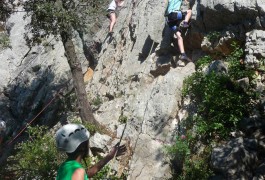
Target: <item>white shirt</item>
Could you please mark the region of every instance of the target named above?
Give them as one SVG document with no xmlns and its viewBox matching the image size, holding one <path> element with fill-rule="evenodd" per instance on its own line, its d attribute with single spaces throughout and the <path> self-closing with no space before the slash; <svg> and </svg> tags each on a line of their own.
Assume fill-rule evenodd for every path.
<svg viewBox="0 0 265 180">
<path fill-rule="evenodd" d="M 116 10 L 117 5 L 115 1 L 116 0 L 113 0 L 109 5 L 108 10 Z"/>
</svg>

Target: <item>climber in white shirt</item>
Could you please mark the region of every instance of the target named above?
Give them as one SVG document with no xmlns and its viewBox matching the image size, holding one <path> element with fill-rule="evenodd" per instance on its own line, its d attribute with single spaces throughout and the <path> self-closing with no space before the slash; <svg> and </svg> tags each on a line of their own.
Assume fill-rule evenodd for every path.
<svg viewBox="0 0 265 180">
<path fill-rule="evenodd" d="M 112 0 L 112 1 L 109 5 L 107 11 L 108 12 L 107 17 L 110 19 L 109 34 L 113 34 L 113 28 L 116 22 L 116 14 L 115 12 L 116 8 L 122 6 L 124 4 L 124 0 Z"/>
</svg>

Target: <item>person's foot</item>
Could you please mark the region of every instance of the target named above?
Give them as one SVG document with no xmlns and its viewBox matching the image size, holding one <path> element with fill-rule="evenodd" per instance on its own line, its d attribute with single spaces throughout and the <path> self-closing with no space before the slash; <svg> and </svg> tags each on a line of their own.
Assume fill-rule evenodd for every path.
<svg viewBox="0 0 265 180">
<path fill-rule="evenodd" d="M 191 62 L 191 58 L 190 60 L 186 54 L 181 54 L 179 57 L 180 60 L 185 60 Z"/>
<path fill-rule="evenodd" d="M 108 36 L 112 36 L 114 32 L 112 31 L 111 30 L 108 34 L 110 35 Z"/>
<path fill-rule="evenodd" d="M 189 26 L 188 22 L 184 21 L 183 22 L 182 27 L 184 28 L 188 28 Z"/>
</svg>

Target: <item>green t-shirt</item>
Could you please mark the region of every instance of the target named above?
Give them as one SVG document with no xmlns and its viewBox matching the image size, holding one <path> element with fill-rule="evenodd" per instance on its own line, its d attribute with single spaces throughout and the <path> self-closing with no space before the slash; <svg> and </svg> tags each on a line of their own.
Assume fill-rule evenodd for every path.
<svg viewBox="0 0 265 180">
<path fill-rule="evenodd" d="M 79 168 L 83 168 L 82 165 L 78 162 L 74 160 L 66 160 L 65 162 L 61 164 L 57 173 L 57 175 L 56 180 L 71 180 L 71 178 L 75 170 Z M 84 180 L 88 180 L 87 174 L 85 174 L 84 179 Z"/>
</svg>

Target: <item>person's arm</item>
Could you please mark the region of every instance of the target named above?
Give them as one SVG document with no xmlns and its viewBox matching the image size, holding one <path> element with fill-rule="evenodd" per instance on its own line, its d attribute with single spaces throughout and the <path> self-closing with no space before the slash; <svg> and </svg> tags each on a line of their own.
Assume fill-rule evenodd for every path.
<svg viewBox="0 0 265 180">
<path fill-rule="evenodd" d="M 107 155 L 97 163 L 93 166 L 88 169 L 87 172 L 88 177 L 92 177 L 99 171 L 100 171 L 113 157 L 114 159 L 115 153 L 117 158 L 119 156 L 125 154 L 126 148 L 126 146 L 124 145 L 121 146 L 117 145 L 115 146 L 114 146 L 108 155 Z"/>
<path fill-rule="evenodd" d="M 79 168 L 75 170 L 73 174 L 71 179 L 74 180 L 84 180 L 85 174 L 85 170 L 83 168 Z"/>
</svg>

